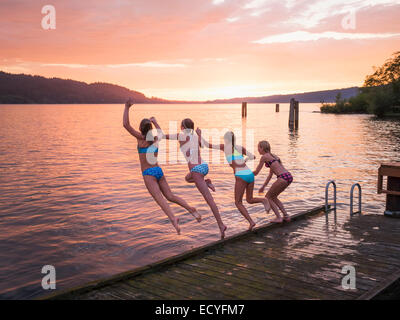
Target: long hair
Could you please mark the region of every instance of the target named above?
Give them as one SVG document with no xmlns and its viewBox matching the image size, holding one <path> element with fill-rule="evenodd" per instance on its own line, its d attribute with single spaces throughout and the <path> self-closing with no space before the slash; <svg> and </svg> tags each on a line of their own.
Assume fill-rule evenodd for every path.
<svg viewBox="0 0 400 320">
<path fill-rule="evenodd" d="M 282 163 L 280 158 L 271 152 L 271 147 L 269 142 L 264 140 L 262 141 L 260 141 L 259 144 L 260 148 L 266 152 L 266 153 L 270 153 L 275 159 L 279 161 L 279 163 Z"/>
<path fill-rule="evenodd" d="M 260 148 L 266 152 L 269 153 L 271 152 L 271 148 L 269 142 L 264 140 L 262 141 L 260 141 L 259 144 Z"/>
<path fill-rule="evenodd" d="M 225 133 L 224 138 L 225 141 L 229 141 L 231 143 L 232 151 L 232 155 L 233 155 L 236 144 L 236 139 L 234 133 L 231 131 L 229 131 Z"/>
<path fill-rule="evenodd" d="M 146 141 L 149 141 L 154 142 L 154 138 L 151 132 L 152 128 L 153 129 L 151 121 L 148 119 L 146 118 L 142 120 L 139 126 L 139 129 L 142 134 L 145 138 Z"/>
</svg>

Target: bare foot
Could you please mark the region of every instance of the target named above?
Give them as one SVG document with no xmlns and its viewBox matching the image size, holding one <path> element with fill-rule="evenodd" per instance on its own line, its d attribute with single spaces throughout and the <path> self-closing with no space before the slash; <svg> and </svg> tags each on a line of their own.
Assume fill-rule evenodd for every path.
<svg viewBox="0 0 400 320">
<path fill-rule="evenodd" d="M 224 224 L 222 228 L 220 228 L 221 235 L 221 239 L 224 239 L 225 237 L 225 232 L 227 229 L 227 228 Z"/>
<path fill-rule="evenodd" d="M 284 215 L 283 220 L 286 222 L 290 222 L 291 220 L 291 219 L 289 215 L 285 216 Z"/>
<path fill-rule="evenodd" d="M 174 226 L 176 230 L 178 235 L 180 235 L 180 231 L 182 230 L 180 230 L 179 221 L 180 219 L 179 218 L 175 218 L 175 221 Z"/>
<path fill-rule="evenodd" d="M 282 223 L 283 221 L 284 220 L 280 217 L 281 218 L 276 218 L 270 221 L 272 223 Z"/>
<path fill-rule="evenodd" d="M 189 211 L 196 219 L 196 220 L 200 223 L 202 219 L 201 215 L 197 212 L 196 208 L 192 207 Z"/>
<path fill-rule="evenodd" d="M 247 230 L 251 231 L 252 231 L 252 230 L 256 224 L 256 223 L 252 221 L 250 224 L 249 229 Z"/>
<path fill-rule="evenodd" d="M 215 192 L 215 188 L 210 179 L 205 180 L 206 183 L 209 188 L 214 192 Z"/>
</svg>

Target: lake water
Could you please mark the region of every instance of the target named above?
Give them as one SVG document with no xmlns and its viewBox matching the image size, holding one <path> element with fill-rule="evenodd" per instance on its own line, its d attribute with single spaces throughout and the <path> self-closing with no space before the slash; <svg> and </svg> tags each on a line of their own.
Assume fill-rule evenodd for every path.
<svg viewBox="0 0 400 320">
<path fill-rule="evenodd" d="M 183 180 L 188 170 L 186 163 L 162 164 L 163 170 L 172 189 L 198 208 L 204 219 L 200 225 L 182 208 L 172 205 L 174 212 L 181 217 L 182 234 L 178 237 L 166 216 L 153 201 L 144 186 L 139 166 L 135 140 L 122 127 L 123 105 L 0 105 L 0 299 L 27 299 L 49 294 L 41 288 L 41 270 L 44 265 L 55 265 L 57 276 L 57 291 L 148 264 L 219 239 L 219 232 L 214 218 L 198 191 Z M 319 104 L 300 104 L 300 128 L 294 133 L 288 130 L 288 105 L 281 105 L 281 113 L 275 113 L 275 104 L 249 104 L 247 121 L 241 121 L 241 105 L 138 105 L 131 108 L 131 123 L 135 128 L 143 117 L 156 116 L 165 131 L 169 131 L 170 121 L 190 117 L 202 129 L 212 129 L 223 134 L 225 129 L 234 129 L 250 137 L 245 144 L 249 150 L 256 149 L 257 141 L 267 139 L 271 143 L 272 151 L 280 157 L 286 167 L 294 175 L 294 183 L 280 196 L 291 215 L 324 204 L 324 186 L 331 179 L 335 179 L 338 185 L 339 214 L 349 215 L 349 191 L 352 184 L 358 182 L 363 186 L 363 211 L 380 214 L 384 211 L 385 196 L 376 194 L 377 170 L 381 162 L 399 161 L 400 147 L 400 122 L 374 119 L 367 115 L 327 115 L 312 112 L 319 110 Z M 210 160 L 210 175 L 218 191 L 214 195 L 224 222 L 228 227 L 227 236 L 246 230 L 248 225 L 234 205 L 233 196 L 234 177 L 231 168 L 224 162 L 222 154 Z M 257 224 L 267 223 L 274 215 L 266 215 L 262 205 L 246 205 Z M 180 155 L 174 147 L 166 145 L 160 149 L 160 157 Z M 256 181 L 256 191 L 261 186 L 268 172 L 264 169 Z"/>
</svg>

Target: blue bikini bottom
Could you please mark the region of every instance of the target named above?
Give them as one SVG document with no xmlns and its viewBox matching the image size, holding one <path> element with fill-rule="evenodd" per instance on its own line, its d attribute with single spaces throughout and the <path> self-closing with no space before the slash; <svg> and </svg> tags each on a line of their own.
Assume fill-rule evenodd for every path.
<svg viewBox="0 0 400 320">
<path fill-rule="evenodd" d="M 147 169 L 142 172 L 143 176 L 152 176 L 156 178 L 159 181 L 163 176 L 164 175 L 162 169 L 160 167 L 156 166 L 157 167 L 152 167 Z"/>
<path fill-rule="evenodd" d="M 255 178 L 253 172 L 249 169 L 243 169 L 245 170 L 237 171 L 235 174 L 235 176 L 240 178 L 249 184 L 254 182 L 255 180 Z"/>
<path fill-rule="evenodd" d="M 203 163 L 194 167 L 189 171 L 194 172 L 196 172 L 202 174 L 204 176 L 206 176 L 208 174 L 209 170 L 208 164 L 207 163 Z"/>
</svg>

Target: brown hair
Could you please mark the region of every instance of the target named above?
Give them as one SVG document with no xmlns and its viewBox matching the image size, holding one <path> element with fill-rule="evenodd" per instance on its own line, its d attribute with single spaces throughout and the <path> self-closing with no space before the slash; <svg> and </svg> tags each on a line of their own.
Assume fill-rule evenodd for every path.
<svg viewBox="0 0 400 320">
<path fill-rule="evenodd" d="M 152 141 L 154 141 L 154 139 L 148 140 L 147 137 L 148 133 L 153 129 L 151 121 L 148 119 L 146 118 L 142 120 L 140 124 L 139 129 L 142 134 L 145 138 L 145 140 Z M 151 137 L 152 138 L 153 138 L 152 134 Z"/>
<path fill-rule="evenodd" d="M 189 129 L 194 130 L 194 122 L 189 118 L 185 118 L 187 119 L 182 120 L 181 125 L 184 129 Z"/>
</svg>

